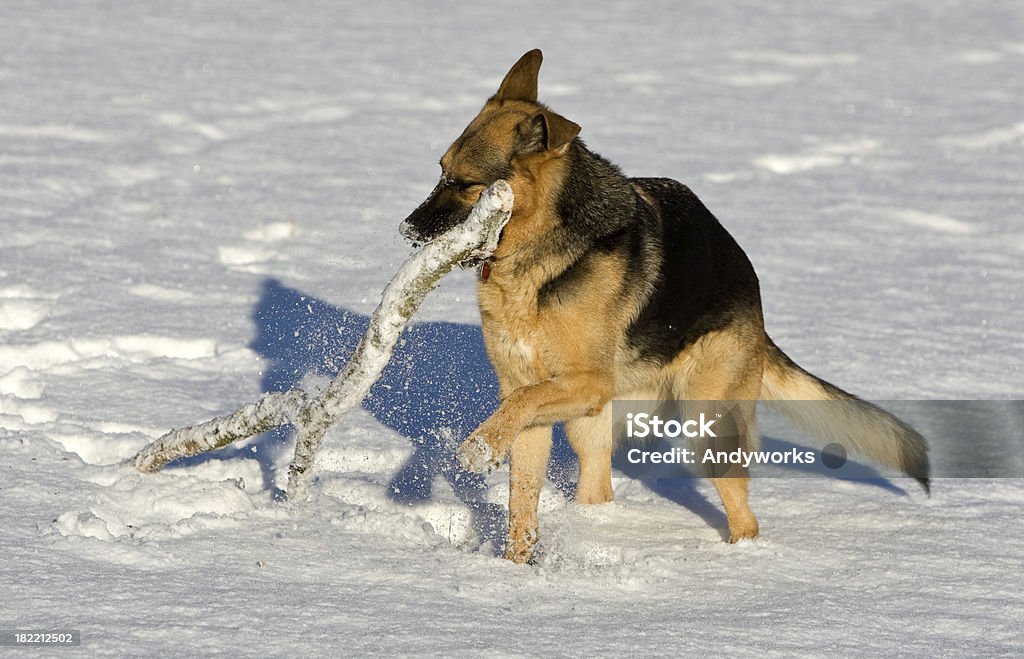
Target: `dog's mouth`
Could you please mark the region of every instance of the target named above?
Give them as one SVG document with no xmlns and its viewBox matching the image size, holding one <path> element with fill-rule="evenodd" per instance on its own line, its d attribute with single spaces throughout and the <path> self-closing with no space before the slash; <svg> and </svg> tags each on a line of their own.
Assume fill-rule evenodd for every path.
<svg viewBox="0 0 1024 659">
<path fill-rule="evenodd" d="M 400 225 L 399 232 L 409 242 L 413 249 L 417 250 L 433 242 L 438 236 L 426 238 L 405 222 Z M 487 262 L 493 259 L 493 255 L 489 253 L 481 252 L 477 253 L 472 253 L 466 258 L 458 262 L 457 266 L 461 269 L 467 270 L 480 268 Z"/>
<path fill-rule="evenodd" d="M 464 270 L 477 270 L 484 281 L 489 277 L 490 265 L 494 258 L 493 253 L 480 252 L 471 254 L 466 258 L 458 262 L 457 266 Z M 400 224 L 399 233 L 407 240 L 415 251 L 434 241 L 440 234 L 427 238 L 414 226 L 407 219 Z"/>
</svg>

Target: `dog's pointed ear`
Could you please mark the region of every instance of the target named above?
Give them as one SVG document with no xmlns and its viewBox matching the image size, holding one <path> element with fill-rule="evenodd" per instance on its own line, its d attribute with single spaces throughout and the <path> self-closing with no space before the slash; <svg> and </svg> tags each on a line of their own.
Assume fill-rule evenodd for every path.
<svg viewBox="0 0 1024 659">
<path fill-rule="evenodd" d="M 581 129 L 579 125 L 549 110 L 545 109 L 519 123 L 516 128 L 516 152 L 522 154 L 558 150 L 570 143 L 579 133 Z"/>
<path fill-rule="evenodd" d="M 522 56 L 512 67 L 504 78 L 492 100 L 498 101 L 507 100 L 514 100 L 536 102 L 538 95 L 538 76 L 543 57 L 540 49 L 533 49 Z"/>
</svg>

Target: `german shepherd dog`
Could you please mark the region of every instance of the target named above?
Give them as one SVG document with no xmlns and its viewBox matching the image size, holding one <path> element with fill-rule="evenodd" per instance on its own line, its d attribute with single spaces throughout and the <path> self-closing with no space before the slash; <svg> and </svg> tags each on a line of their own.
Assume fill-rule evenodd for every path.
<svg viewBox="0 0 1024 659">
<path fill-rule="evenodd" d="M 442 178 L 426 200 L 402 223 L 401 233 L 412 241 L 428 241 L 465 220 L 486 185 L 505 178 L 514 191 L 514 209 L 492 257 L 480 266 L 478 296 L 484 341 L 500 383 L 500 406 L 459 448 L 456 455 L 462 468 L 485 473 L 510 458 L 509 528 L 504 557 L 519 563 L 532 560 L 538 539 L 537 507 L 552 444 L 552 424 L 562 422 L 579 461 L 578 503 L 593 504 L 612 500 L 611 463 L 614 446 L 610 401 L 616 398 L 656 400 L 740 401 L 748 444 L 756 444 L 755 401 L 775 401 L 796 426 L 901 470 L 929 488 L 927 444 L 920 434 L 888 413 L 808 373 L 787 357 L 765 333 L 758 281 L 750 261 L 734 239 L 687 186 L 666 178 L 627 178 L 618 167 L 586 147 L 578 135 L 582 128 L 537 101 L 541 51 L 532 49 L 511 68 L 494 94 L 440 160 Z M 758 522 L 748 504 L 748 474 L 744 468 L 734 477 L 712 478 L 727 514 L 730 543 L 758 536 Z M 845 401 L 842 407 L 783 404 L 794 401 Z"/>
</svg>

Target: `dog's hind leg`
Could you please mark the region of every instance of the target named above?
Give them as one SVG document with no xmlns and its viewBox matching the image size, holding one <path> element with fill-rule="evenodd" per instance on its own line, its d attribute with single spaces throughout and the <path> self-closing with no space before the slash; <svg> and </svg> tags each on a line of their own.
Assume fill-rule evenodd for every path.
<svg viewBox="0 0 1024 659">
<path fill-rule="evenodd" d="M 540 426 L 525 429 L 513 439 L 510 456 L 509 507 L 509 530 L 504 557 L 516 563 L 525 563 L 533 558 L 536 544 L 539 538 L 538 523 L 538 505 L 541 488 L 544 482 L 552 444 L 552 426 Z"/>
<path fill-rule="evenodd" d="M 711 479 L 723 503 L 727 516 L 729 532 L 729 542 L 734 543 L 744 539 L 751 539 L 757 537 L 759 530 L 758 522 L 748 503 L 749 469 L 740 465 L 730 465 L 728 475 Z M 739 447 L 745 451 L 750 449 L 751 437 L 756 437 L 756 401 L 743 401 L 738 404 L 744 419 L 744 427 L 741 431 Z"/>
<path fill-rule="evenodd" d="M 588 504 L 604 503 L 612 500 L 611 465 L 614 441 L 611 416 L 612 408 L 609 402 L 597 416 L 573 419 L 565 424 L 566 433 L 570 443 L 579 460 L 579 478 L 576 499 L 577 503 Z"/>
<path fill-rule="evenodd" d="M 671 365 L 672 392 L 678 400 L 684 402 L 684 407 L 710 408 L 715 406 L 700 405 L 700 401 L 729 401 L 735 412 L 731 415 L 736 422 L 735 444 L 730 444 L 730 450 L 738 448 L 745 452 L 755 448 L 759 444 L 756 422 L 756 402 L 760 394 L 763 365 L 763 342 L 749 339 L 753 334 L 739 328 L 723 330 L 706 335 Z M 748 503 L 749 469 L 741 465 L 726 465 L 727 469 L 723 472 L 723 467 L 713 468 L 712 481 L 722 500 L 728 520 L 730 542 L 757 537 L 759 530 L 758 522 Z"/>
</svg>

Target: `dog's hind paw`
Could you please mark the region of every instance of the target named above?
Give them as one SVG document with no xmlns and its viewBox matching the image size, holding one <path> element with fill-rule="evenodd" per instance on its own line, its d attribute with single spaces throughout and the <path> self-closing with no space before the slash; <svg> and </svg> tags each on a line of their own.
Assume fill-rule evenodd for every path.
<svg viewBox="0 0 1024 659">
<path fill-rule="evenodd" d="M 494 458 L 491 447 L 482 435 L 472 435 L 463 442 L 456 452 L 456 457 L 461 468 L 467 471 L 475 473 L 489 473 L 497 467 L 497 462 Z"/>
</svg>

